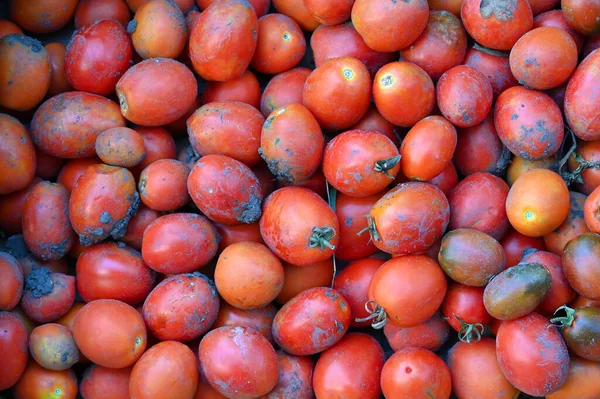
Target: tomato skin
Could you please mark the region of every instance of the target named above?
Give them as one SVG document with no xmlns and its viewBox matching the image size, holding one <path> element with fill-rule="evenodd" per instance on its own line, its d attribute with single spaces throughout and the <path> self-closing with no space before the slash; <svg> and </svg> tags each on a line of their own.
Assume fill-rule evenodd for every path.
<svg viewBox="0 0 600 399">
<path fill-rule="evenodd" d="M 409 397 L 423 399 L 431 397 L 442 399 L 448 399 L 451 394 L 451 378 L 449 370 L 445 363 L 434 353 L 422 348 L 408 348 L 394 353 L 386 362 L 383 368 L 381 376 L 381 388 L 386 399 L 397 399 Z"/>
<path fill-rule="evenodd" d="M 128 367 L 119 369 L 113 369 L 93 364 L 91 364 L 86 370 L 83 375 L 80 386 L 80 391 L 82 396 L 87 399 L 100 399 L 107 396 L 114 399 L 129 399 L 129 384 L 132 368 Z"/>
<path fill-rule="evenodd" d="M 496 341 L 496 347 L 498 362 L 503 373 L 512 385 L 524 393 L 534 396 L 545 396 L 559 389 L 564 383 L 568 375 L 569 357 L 567 348 L 558 330 L 544 317 L 535 312 L 521 318 L 503 322 L 498 331 Z"/>
<path fill-rule="evenodd" d="M 142 171 L 139 178 L 138 187 L 142 203 L 155 210 L 162 211 L 173 211 L 186 205 L 191 199 L 188 193 L 187 186 L 187 181 L 189 170 L 186 165 L 177 160 L 167 159 L 162 159 L 152 163 Z"/>
<path fill-rule="evenodd" d="M 276 386 L 266 395 L 260 399 L 286 399 L 290 398 L 301 399 L 314 399 L 313 382 L 313 372 L 315 364 L 311 357 L 306 356 L 300 357 L 288 354 L 280 349 L 277 354 L 279 365 L 279 377 Z"/>
<path fill-rule="evenodd" d="M 311 190 L 298 187 L 285 187 L 273 192 L 263 203 L 263 214 L 259 222 L 261 234 L 266 244 L 273 253 L 286 262 L 300 266 L 327 260 L 332 256 L 339 241 L 338 231 L 339 227 L 337 216 L 324 200 Z"/>
<path fill-rule="evenodd" d="M 307 9 L 310 14 L 315 17 L 315 19 L 324 25 L 338 25 L 350 19 L 352 8 L 354 1 L 352 0 L 335 0 L 331 1 L 315 0 L 305 0 L 304 2 Z"/>
<path fill-rule="evenodd" d="M 314 370 L 313 385 L 316 396 L 320 398 L 336 398 L 343 397 L 349 399 L 357 398 L 372 399 L 377 399 L 381 396 L 380 378 L 385 359 L 383 351 L 379 343 L 371 336 L 361 333 L 350 333 L 332 347 L 323 352 L 319 357 Z"/>
<path fill-rule="evenodd" d="M 49 272 L 51 271 L 44 267 L 35 268 L 25 279 L 25 287 L 21 303 L 21 307 L 27 316 L 34 321 L 40 323 L 47 323 L 58 319 L 67 313 L 73 304 L 75 296 L 75 278 L 61 273 Z"/>
<path fill-rule="evenodd" d="M 143 234 L 148 225 L 162 215 L 159 212 L 149 208 L 142 204 L 141 203 L 135 216 L 131 218 L 128 224 L 126 234 L 122 237 L 121 241 L 138 251 L 141 251 L 143 239 Z"/>
<path fill-rule="evenodd" d="M 0 252 L 0 273 L 3 277 L 0 281 L 0 311 L 9 311 L 14 309 L 19 303 L 23 294 L 24 278 L 22 269 L 17 259 L 7 252 Z"/>
<path fill-rule="evenodd" d="M 57 42 L 49 43 L 45 46 L 49 56 L 51 67 L 51 72 L 50 85 L 46 94 L 47 97 L 52 97 L 58 94 L 73 90 L 66 77 L 64 65 L 65 63 L 65 54 L 67 50 L 65 45 Z"/>
<path fill-rule="evenodd" d="M 449 337 L 451 329 L 448 323 L 442 314 L 438 311 L 430 318 L 423 323 L 409 328 L 400 328 L 388 322 L 384 327 L 384 333 L 390 345 L 394 351 L 400 351 L 407 348 L 414 347 L 420 347 L 434 352 L 441 348 Z"/>
<path fill-rule="evenodd" d="M 261 89 L 260 84 L 256 76 L 248 69 L 238 78 L 222 82 L 211 81 L 207 83 L 202 94 L 202 104 L 207 104 L 211 102 L 240 102 L 248 104 L 259 110 L 261 95 Z M 193 107 L 192 112 L 198 109 L 200 105 L 199 103 L 197 106 Z"/>
<path fill-rule="evenodd" d="M 28 186 L 18 191 L 13 192 L 13 193 L 0 196 L 0 228 L 9 234 L 15 234 L 22 233 L 22 225 L 23 211 L 27 197 L 33 188 L 39 183 L 43 181 L 41 178 L 35 177 Z"/>
<path fill-rule="evenodd" d="M 365 309 L 365 303 L 369 300 L 368 293 L 371 281 L 376 272 L 385 261 L 381 259 L 371 258 L 363 258 L 351 263 L 342 270 L 336 277 L 333 284 L 333 289 L 339 291 L 348 302 L 350 306 L 352 315 L 351 327 L 365 327 L 369 325 L 370 321 L 358 322 L 355 319 L 364 318 L 370 315 Z"/>
<path fill-rule="evenodd" d="M 237 0 L 229 0 L 215 3 L 203 11 L 191 30 L 189 46 L 191 59 L 195 72 L 205 80 L 222 82 L 240 77 L 247 68 L 256 50 L 258 31 L 258 19 L 251 4 L 245 1 Z M 233 24 L 228 23 L 235 20 Z M 234 41 L 229 38 L 236 38 Z"/>
<path fill-rule="evenodd" d="M 564 250 L 562 257 L 563 267 L 565 275 L 570 284 L 577 293 L 587 298 L 594 300 L 600 300 L 599 266 L 597 260 L 597 256 L 600 256 L 600 235 L 593 233 L 584 233 L 568 242 Z"/>
<path fill-rule="evenodd" d="M 270 343 L 262 335 L 250 328 L 237 326 L 228 326 L 212 330 L 200 341 L 199 352 L 200 366 L 208 381 L 217 391 L 225 396 L 243 399 L 252 399 L 268 393 L 275 387 L 279 375 L 277 355 Z"/>
<path fill-rule="evenodd" d="M 144 168 L 145 168 L 155 161 L 162 159 L 177 159 L 177 150 L 175 141 L 172 135 L 165 129 L 161 127 L 148 127 L 138 126 L 134 128 L 141 136 L 144 141 L 144 149 L 146 153 L 146 157 L 138 164 L 130 170 L 137 180 Z"/>
<path fill-rule="evenodd" d="M 0 114 L 0 129 L 3 133 L 3 138 L 0 144 L 0 195 L 10 194 L 25 189 L 32 183 L 36 169 L 37 156 L 30 136 L 25 127 L 16 119 L 6 114 Z"/>
<path fill-rule="evenodd" d="M 579 139 L 577 141 L 577 153 L 586 160 L 592 162 L 598 162 L 600 159 L 600 140 L 590 141 L 586 141 Z M 583 179 L 583 183 L 576 185 L 578 191 L 584 194 L 589 195 L 596 187 L 600 186 L 600 171 L 593 168 L 585 169 L 581 174 L 581 178 Z M 568 167 L 570 172 L 573 172 L 580 164 L 575 158 L 573 153 L 568 161 Z"/>
<path fill-rule="evenodd" d="M 101 20 L 85 26 L 77 30 L 69 42 L 65 56 L 64 68 L 66 77 L 70 85 L 77 90 L 106 95 L 113 93 L 120 77 L 129 68 L 133 53 L 133 46 L 125 28 L 117 20 Z"/>
<path fill-rule="evenodd" d="M 119 166 L 127 168 L 133 167 L 142 162 L 146 155 L 144 145 L 144 141 L 140 134 L 134 130 L 126 127 L 119 127 L 106 130 L 96 137 L 95 148 L 96 153 L 101 160 L 108 165 Z"/>
<path fill-rule="evenodd" d="M 376 253 L 377 249 L 367 234 L 359 236 L 358 233 L 368 227 L 368 220 L 364 217 L 371 209 L 376 202 L 381 198 L 382 194 L 377 194 L 365 197 L 352 197 L 339 192 L 338 191 L 336 199 L 336 214 L 340 222 L 339 229 L 339 243 L 335 253 L 336 259 L 351 261 L 367 257 Z"/>
<path fill-rule="evenodd" d="M 334 278 L 334 271 L 333 258 L 327 260 L 306 265 L 298 266 L 283 262 L 284 272 L 284 283 L 281 292 L 274 301 L 283 305 L 300 293 L 308 289 L 316 287 L 329 287 Z"/>
<path fill-rule="evenodd" d="M 269 14 L 262 17 L 258 20 L 258 36 L 256 50 L 250 64 L 253 69 L 260 73 L 275 74 L 289 70 L 296 66 L 303 59 L 306 49 L 306 43 L 304 35 L 300 27 L 294 20 L 287 16 L 282 14 Z"/>
<path fill-rule="evenodd" d="M 566 19 L 565 14 L 562 10 L 551 10 L 538 14 L 534 19 L 534 28 L 545 27 L 554 27 L 559 28 L 567 32 L 571 36 L 577 47 L 579 53 L 581 53 L 584 46 L 585 37 L 571 26 Z M 588 54 L 582 54 L 582 60 Z"/>
<path fill-rule="evenodd" d="M 485 337 L 477 342 L 466 343 L 459 341 L 449 350 L 447 362 L 452 379 L 452 388 L 456 396 L 460 399 L 485 399 L 490 397 L 506 399 L 514 399 L 518 397 L 519 393 L 517 389 L 513 387 L 503 374 L 498 363 L 496 351 L 496 342 L 490 338 Z"/>
<path fill-rule="evenodd" d="M 2 20 L 0 23 L 0 39 L 7 35 L 12 34 L 23 34 L 22 30 L 18 25 L 13 22 L 9 20 Z"/>
<path fill-rule="evenodd" d="M 36 158 L 37 162 L 35 175 L 41 178 L 54 181 L 58 175 L 63 165 L 65 164 L 66 160 L 46 154 L 47 153 L 37 150 L 36 151 Z"/>
<path fill-rule="evenodd" d="M 42 398 L 59 396 L 62 399 L 75 399 L 78 391 L 77 380 L 76 376 L 73 370 L 69 369 L 58 371 L 45 369 L 34 361 L 30 360 L 18 383 L 13 388 L 14 399 Z"/>
<path fill-rule="evenodd" d="M 475 287 L 459 284 L 454 282 L 449 284 L 446 296 L 442 305 L 442 312 L 453 329 L 459 332 L 463 329 L 463 325 L 458 318 L 469 324 L 480 324 L 485 326 L 490 322 L 492 318 L 487 312 L 484 305 L 483 299 L 484 287 Z"/>
<path fill-rule="evenodd" d="M 594 91 L 600 75 L 597 71 L 597 66 L 600 62 L 600 51 L 594 51 L 581 62 L 573 74 L 567 86 L 565 97 L 565 114 L 567 123 L 577 137 L 583 140 L 600 140 L 600 124 L 598 123 L 597 116 L 599 111 L 598 104 L 600 100 L 599 94 Z"/>
<path fill-rule="evenodd" d="M 600 24 L 598 18 L 600 15 L 600 7 L 596 2 L 588 1 L 561 0 L 561 7 L 569 24 L 579 32 L 586 35 L 597 36 L 600 31 Z"/>
<path fill-rule="evenodd" d="M 51 370 L 66 370 L 79 361 L 79 352 L 70 329 L 62 325 L 54 323 L 47 323 L 33 329 L 29 338 L 29 346 L 31 354 L 37 363 L 46 369 Z"/>
<path fill-rule="evenodd" d="M 518 264 L 526 253 L 525 251 L 529 249 L 545 250 L 544 242 L 538 237 L 529 237 L 524 235 L 513 229 L 511 229 L 500 242 L 504 250 L 506 258 L 506 268 L 514 266 Z"/>
<path fill-rule="evenodd" d="M 275 342 L 288 353 L 295 355 L 312 355 L 323 351 L 331 347 L 341 340 L 347 331 L 352 317 L 349 304 L 339 292 L 330 288 L 320 287 L 315 287 L 302 292 L 290 300 L 279 310 L 274 319 L 272 331 Z"/>
<path fill-rule="evenodd" d="M 140 57 L 144 59 L 157 58 L 177 58 L 183 50 L 187 39 L 187 28 L 184 14 L 176 4 L 171 1 L 160 0 L 146 2 L 139 7 L 135 13 L 134 19 L 127 26 L 127 32 L 131 34 L 131 39 L 133 46 Z M 155 34 L 158 29 L 162 33 L 159 35 Z"/>
<path fill-rule="evenodd" d="M 45 101 L 36 111 L 31 122 L 30 132 L 36 147 L 50 155 L 62 158 L 83 158 L 95 156 L 95 142 L 98 135 L 108 129 L 115 127 L 125 127 L 125 121 L 116 103 L 104 97 L 91 93 L 75 91 L 59 94 Z"/>
<path fill-rule="evenodd" d="M 447 283 L 444 273 L 435 260 L 423 255 L 407 255 L 394 258 L 381 265 L 373 276 L 369 286 L 368 299 L 383 308 L 387 315 L 387 321 L 399 327 L 413 327 L 426 321 L 435 314 L 442 303 L 447 291 Z"/>
<path fill-rule="evenodd" d="M 302 67 L 297 67 L 276 75 L 270 79 L 262 94 L 260 101 L 260 110 L 265 118 L 269 116 L 276 109 L 292 104 L 302 104 L 302 94 L 305 82 L 312 70 Z"/>
<path fill-rule="evenodd" d="M 281 13 L 287 15 L 298 23 L 305 32 L 312 32 L 320 25 L 320 23 L 314 16 L 310 14 L 303 0 L 272 0 L 274 7 Z"/>
<path fill-rule="evenodd" d="M 70 194 L 78 180 L 84 173 L 88 166 L 96 164 L 100 164 L 103 162 L 97 157 L 96 156 L 92 157 L 75 159 L 68 160 L 62 168 L 57 178 L 57 183 L 65 187 Z"/>
<path fill-rule="evenodd" d="M 75 11 L 74 20 L 75 29 L 78 29 L 85 25 L 87 25 L 100 20 L 116 20 L 125 27 L 130 20 L 130 11 L 124 0 L 80 0 Z"/>
<path fill-rule="evenodd" d="M 387 193 L 374 205 L 369 214 L 373 221 L 377 234 L 372 242 L 382 251 L 396 255 L 415 253 L 426 249 L 435 243 L 442 235 L 448 225 L 450 217 L 450 209 L 447 199 L 441 190 L 429 183 L 412 182 L 399 185 Z M 420 226 L 428 226 L 425 230 Z"/>
<path fill-rule="evenodd" d="M 271 330 L 273 320 L 277 311 L 274 305 L 270 303 L 260 308 L 248 310 L 242 310 L 232 306 L 223 300 L 220 304 L 218 315 L 215 321 L 212 325 L 211 329 L 227 326 L 233 326 L 237 325 L 251 328 L 255 330 L 265 337 L 270 343 L 274 343 Z"/>
<path fill-rule="evenodd" d="M 13 313 L 1 311 L 0 314 L 0 354 L 4 359 L 1 370 L 0 377 L 0 390 L 8 389 L 17 383 L 21 377 L 26 367 L 29 356 L 28 341 L 29 334 L 24 323 Z"/>
<path fill-rule="evenodd" d="M 260 228 L 258 222 L 250 224 L 242 224 L 234 226 L 229 226 L 221 224 L 214 224 L 220 237 L 219 244 L 219 252 L 222 252 L 226 248 L 231 245 L 238 242 L 254 242 L 264 244 L 264 242 L 260 233 Z"/>
<path fill-rule="evenodd" d="M 218 248 L 217 239 L 217 232 L 215 228 L 204 216 L 188 213 L 176 213 L 159 217 L 147 227 L 144 233 L 141 252 L 145 263 L 156 272 L 167 274 L 174 274 L 192 272 L 208 264 L 215 256 Z"/>
<path fill-rule="evenodd" d="M 508 54 L 488 49 L 475 44 L 468 49 L 464 59 L 463 63 L 483 73 L 488 79 L 492 87 L 494 100 L 504 91 L 509 88 L 518 84 L 518 82 L 511 72 Z"/>
<path fill-rule="evenodd" d="M 523 174 L 533 169 L 551 169 L 556 162 L 556 155 L 546 158 L 538 160 L 530 160 L 522 158 L 514 155 L 507 169 L 506 181 L 511 187 L 518 178 Z"/>
<path fill-rule="evenodd" d="M 571 355 L 571 360 L 568 374 L 566 382 L 555 392 L 546 396 L 549 399 L 568 399 L 573 398 L 592 399 L 600 395 L 600 387 L 595 383 L 600 377 L 600 363 L 584 359 Z"/>
<path fill-rule="evenodd" d="M 581 307 L 573 310 L 573 321 L 562 329 L 562 333 L 568 347 L 573 353 L 585 359 L 600 362 L 600 346 L 597 342 L 600 338 L 600 309 L 593 307 Z"/>
</svg>

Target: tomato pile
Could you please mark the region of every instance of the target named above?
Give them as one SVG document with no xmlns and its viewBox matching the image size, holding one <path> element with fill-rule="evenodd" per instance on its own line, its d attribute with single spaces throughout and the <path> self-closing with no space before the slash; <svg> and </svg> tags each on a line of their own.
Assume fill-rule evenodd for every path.
<svg viewBox="0 0 600 399">
<path fill-rule="evenodd" d="M 83 399 L 377 399 L 600 398 L 600 0 L 10 0 L 0 23 L 0 397 Z"/>
</svg>

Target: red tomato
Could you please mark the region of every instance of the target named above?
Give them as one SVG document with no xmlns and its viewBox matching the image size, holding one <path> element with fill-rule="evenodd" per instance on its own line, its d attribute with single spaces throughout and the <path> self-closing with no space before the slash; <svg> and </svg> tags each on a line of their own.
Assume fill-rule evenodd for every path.
<svg viewBox="0 0 600 399">
<path fill-rule="evenodd" d="M 7 252 L 0 252 L 0 273 L 3 277 L 0 281 L 0 311 L 7 311 L 14 309 L 19 303 L 23 294 L 24 277 L 21 266 L 16 258 Z"/>
<path fill-rule="evenodd" d="M 281 73 L 270 79 L 263 92 L 260 102 L 260 110 L 265 118 L 278 108 L 292 104 L 303 104 L 302 96 L 304 85 L 308 76 L 312 71 L 307 68 L 299 67 Z"/>
<path fill-rule="evenodd" d="M 107 397 L 114 399 L 129 399 L 129 384 L 132 368 L 130 367 L 115 369 L 105 367 L 92 364 L 86 370 L 83 375 L 80 386 L 80 391 L 82 396 L 87 399 L 101 399 Z"/>
<path fill-rule="evenodd" d="M 28 338 L 29 334 L 24 324 L 15 314 L 7 312 L 0 312 L 0 355 L 4 359 L 0 368 L 0 390 L 8 389 L 17 383 L 21 377 L 26 367 L 29 355 L 28 344 Z"/>
<path fill-rule="evenodd" d="M 349 20 L 354 0 L 303 0 L 310 14 L 315 17 L 316 20 L 325 25 L 337 25 Z"/>
<path fill-rule="evenodd" d="M 152 209 L 160 211 L 173 211 L 186 205 L 191 199 L 188 193 L 187 186 L 187 181 L 189 170 L 186 165 L 177 160 L 167 159 L 162 159 L 152 163 L 142 171 L 139 178 L 138 187 L 141 201 L 147 206 Z"/>
<path fill-rule="evenodd" d="M 252 328 L 262 335 L 273 344 L 274 342 L 271 331 L 272 327 L 272 323 L 277 310 L 273 304 L 268 304 L 260 308 L 248 310 L 241 310 L 230 305 L 223 300 L 220 305 L 219 312 L 215 321 L 211 329 L 227 326 L 240 326 Z"/>
<path fill-rule="evenodd" d="M 484 287 L 474 287 L 460 284 L 453 282 L 448 286 L 448 290 L 442 306 L 442 312 L 454 330 L 459 331 L 459 338 L 463 341 L 467 342 L 478 341 L 481 337 L 484 327 L 491 321 L 492 317 L 487 312 L 483 300 Z"/>
<path fill-rule="evenodd" d="M 586 35 L 597 36 L 600 31 L 600 6 L 596 1 L 582 0 L 561 0 L 561 7 L 569 24 L 578 31 Z"/>
<path fill-rule="evenodd" d="M 26 128 L 16 119 L 6 114 L 0 114 L 0 129 L 3 133 L 3 138 L 0 144 L 0 194 L 2 197 L 7 194 L 13 193 L 27 188 L 33 181 L 36 169 L 36 152 L 31 138 Z"/>
<path fill-rule="evenodd" d="M 45 267 L 34 267 L 32 271 L 26 276 L 24 292 L 21 302 L 21 307 L 27 316 L 34 321 L 40 323 L 45 323 L 57 320 L 68 312 L 74 302 L 75 296 L 75 277 L 66 275 L 61 273 L 52 272 Z"/>
<path fill-rule="evenodd" d="M 287 16 L 282 14 L 269 14 L 260 18 L 258 22 L 258 36 L 256 50 L 250 64 L 253 69 L 260 73 L 275 74 L 289 70 L 297 65 L 303 59 L 306 49 L 306 43 L 304 35 L 300 27 L 294 20 Z"/>
<path fill-rule="evenodd" d="M 313 382 L 313 371 L 315 364 L 311 357 L 306 356 L 301 357 L 290 355 L 279 349 L 277 353 L 279 364 L 279 377 L 276 386 L 266 395 L 259 399 L 287 399 L 291 398 L 300 399 L 314 399 Z M 198 397 L 194 399 L 212 399 L 210 398 Z"/>
<path fill-rule="evenodd" d="M 283 305 L 300 293 L 310 288 L 319 287 L 330 287 L 334 276 L 334 272 L 333 257 L 326 260 L 307 265 L 298 266 L 283 262 L 284 272 L 284 283 L 281 291 L 275 300 L 278 303 Z"/>
<path fill-rule="evenodd" d="M 343 260 L 355 260 L 371 256 L 377 252 L 377 248 L 367 234 L 358 235 L 361 231 L 368 227 L 368 221 L 365 216 L 370 211 L 373 206 L 381 197 L 381 193 L 365 197 L 353 197 L 338 192 L 336 198 L 336 214 L 339 221 L 339 243 L 335 253 L 336 258 Z"/>
<path fill-rule="evenodd" d="M 100 20 L 117 20 L 121 25 L 126 26 L 130 20 L 130 11 L 125 1 L 123 0 L 80 0 L 76 9 L 74 19 L 74 24 L 76 29 Z"/>
<path fill-rule="evenodd" d="M 450 335 L 451 328 L 440 312 L 436 312 L 433 316 L 423 323 L 410 328 L 401 328 L 389 323 L 384 326 L 384 332 L 389 344 L 394 351 L 400 351 L 407 348 L 414 347 L 419 347 L 435 352 L 446 342 Z"/>
<path fill-rule="evenodd" d="M 23 374 L 13 389 L 15 399 L 59 397 L 62 399 L 75 399 L 78 391 L 77 380 L 74 371 L 70 369 L 58 371 L 48 370 L 37 364 L 34 360 L 30 360 Z"/>
<path fill-rule="evenodd" d="M 464 65 L 469 66 L 483 73 L 488 79 L 492 87 L 494 100 L 505 90 L 518 84 L 510 69 L 509 59 L 509 55 L 503 52 L 493 50 L 480 46 L 476 42 L 467 52 L 463 61 Z"/>
<path fill-rule="evenodd" d="M 239 78 L 233 79 L 223 82 L 211 81 L 206 83 L 202 97 L 202 104 L 207 104 L 211 102 L 240 102 L 248 104 L 257 109 L 259 108 L 261 96 L 261 87 L 259 82 L 255 75 L 250 70 L 246 70 Z M 192 108 L 192 112 L 199 108 L 196 106 Z"/>
<path fill-rule="evenodd" d="M 500 242 L 504 250 L 506 257 L 506 267 L 508 268 L 517 265 L 521 260 L 525 254 L 526 250 L 533 248 L 540 250 L 545 250 L 544 241 L 538 237 L 529 237 L 524 235 L 513 229 L 511 229 Z"/>
</svg>

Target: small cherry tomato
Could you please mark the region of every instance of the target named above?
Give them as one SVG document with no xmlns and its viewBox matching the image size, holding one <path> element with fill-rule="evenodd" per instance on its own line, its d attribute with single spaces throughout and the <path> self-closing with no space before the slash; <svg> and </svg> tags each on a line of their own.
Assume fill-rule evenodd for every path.
<svg viewBox="0 0 600 399">
<path fill-rule="evenodd" d="M 442 306 L 442 312 L 444 316 L 453 329 L 459 332 L 459 340 L 467 342 L 478 341 L 481 337 L 484 327 L 491 321 L 492 317 L 488 314 L 484 305 L 483 297 L 484 291 L 484 287 L 475 287 L 459 284 L 454 282 L 449 284 L 447 293 Z"/>
</svg>

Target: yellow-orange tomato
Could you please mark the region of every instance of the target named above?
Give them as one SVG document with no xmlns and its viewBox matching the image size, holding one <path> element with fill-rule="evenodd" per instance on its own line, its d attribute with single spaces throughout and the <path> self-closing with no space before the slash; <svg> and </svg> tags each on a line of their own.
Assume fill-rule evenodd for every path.
<svg viewBox="0 0 600 399">
<path fill-rule="evenodd" d="M 531 170 L 536 169 L 550 169 L 556 160 L 554 156 L 538 160 L 529 160 L 516 156 L 514 156 L 510 164 L 507 169 L 507 173 L 506 180 L 511 187 L 517 179 L 523 174 Z"/>
<path fill-rule="evenodd" d="M 30 335 L 29 345 L 31 354 L 38 364 L 49 370 L 67 370 L 79 360 L 79 351 L 75 343 L 71 330 L 65 326 L 55 323 L 47 323 L 34 328 Z"/>
<path fill-rule="evenodd" d="M 36 155 L 33 143 L 26 129 L 17 119 L 5 114 L 0 114 L 0 195 L 9 194 L 26 188 L 33 181 L 36 168 Z"/>
<path fill-rule="evenodd" d="M 141 135 L 134 130 L 126 127 L 116 127 L 104 131 L 96 138 L 95 145 L 95 151 L 102 161 L 108 165 L 119 166 L 127 168 L 132 167 L 140 163 L 146 156 L 144 145 L 144 141 Z"/>
<path fill-rule="evenodd" d="M 53 32 L 59 30 L 70 22 L 74 15 L 78 0 L 12 0 L 10 5 L 11 15 L 11 19 L 21 27 L 27 30 L 37 34 Z"/>
<path fill-rule="evenodd" d="M 506 209 L 509 221 L 514 228 L 522 234 L 533 237 L 539 237 L 549 233 L 561 225 L 568 216 L 570 200 L 568 188 L 561 176 L 551 170 L 543 169 L 534 169 L 520 176 L 510 189 L 506 202 Z"/>
</svg>

